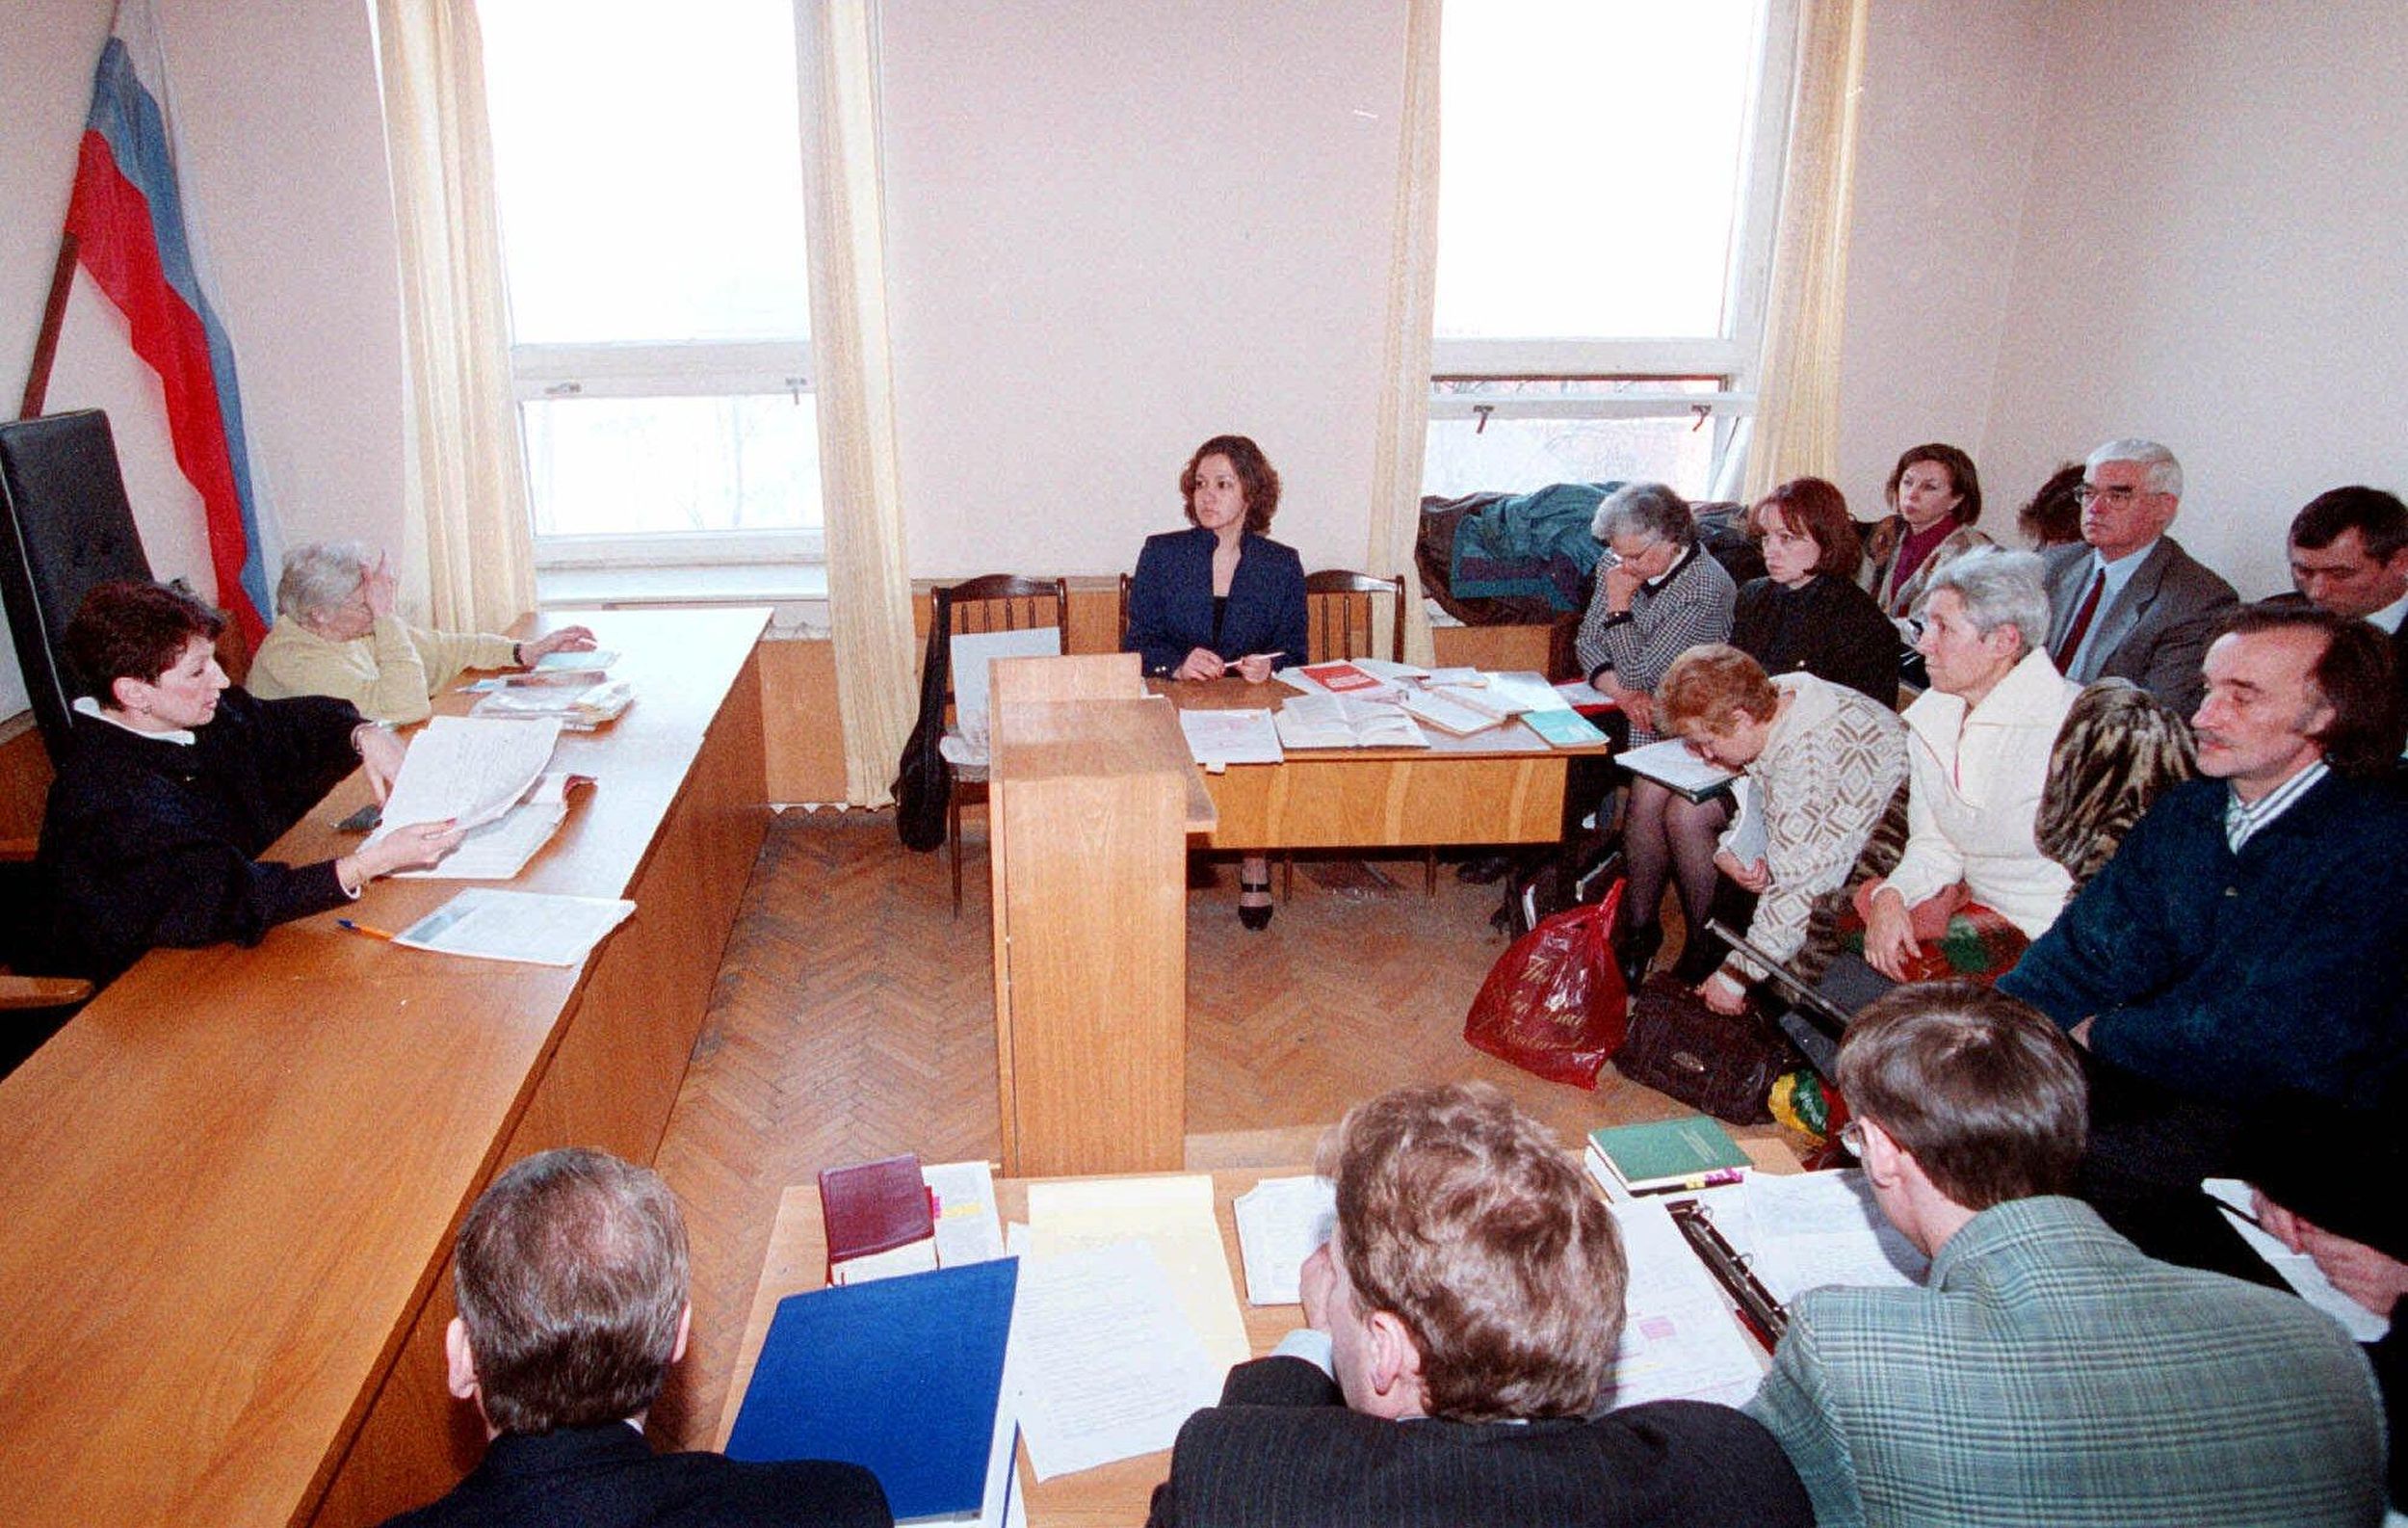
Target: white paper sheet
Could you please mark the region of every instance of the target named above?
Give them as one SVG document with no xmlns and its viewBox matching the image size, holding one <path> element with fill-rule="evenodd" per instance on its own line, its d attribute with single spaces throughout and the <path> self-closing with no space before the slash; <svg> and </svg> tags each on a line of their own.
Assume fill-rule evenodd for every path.
<svg viewBox="0 0 2408 1528">
<path fill-rule="evenodd" d="M 1034 1183 L 1029 1192 L 1032 1261 L 1119 1242 L 1140 1240 L 1149 1245 L 1168 1276 L 1188 1322 L 1221 1371 L 1250 1358 L 1251 1349 L 1229 1273 L 1226 1248 L 1214 1214 L 1212 1181 L 1208 1175 L 1187 1174 Z"/>
<path fill-rule="evenodd" d="M 1040 1480 L 1169 1448 L 1181 1425 L 1196 1410 L 1217 1403 L 1224 1368 L 1210 1357 L 1180 1310 L 1170 1277 L 1146 1242 L 1126 1241 L 1022 1262 L 1007 1361 L 1034 1470 Z"/>
<path fill-rule="evenodd" d="M 1411 718 L 1396 705 L 1334 696 L 1302 695 L 1284 701 L 1275 723 L 1280 741 L 1286 749 L 1321 749 L 1361 747 L 1428 747 L 1428 739 Z"/>
<path fill-rule="evenodd" d="M 1268 708 L 1249 707 L 1229 709 L 1182 709 L 1178 716 L 1194 762 L 1210 769 L 1232 764 L 1278 764 L 1284 757 L 1272 714 Z"/>
<path fill-rule="evenodd" d="M 1239 1233 L 1249 1304 L 1256 1305 L 1297 1304 L 1300 1300 L 1300 1267 L 1330 1237 L 1335 1216 L 1334 1182 L 1317 1175 L 1264 1179 L 1232 1204 Z"/>
<path fill-rule="evenodd" d="M 459 893 L 439 909 L 396 935 L 395 942 L 407 947 L 476 958 L 563 966 L 575 964 L 637 908 L 632 901 L 522 893 L 475 886 Z"/>
<path fill-rule="evenodd" d="M 1743 1214 L 1718 1203 L 1714 1205 L 1715 1225 L 1738 1252 L 1752 1259 L 1751 1268 L 1774 1298 L 1785 1304 L 1807 1289 L 1832 1284 L 1899 1287 L 1923 1283 L 1929 1262 L 1881 1213 L 1861 1170 L 1789 1174 L 1753 1173 L 1737 1196 Z"/>
<path fill-rule="evenodd" d="M 450 820 L 467 830 L 501 817 L 528 792 L 548 768 L 561 726 L 556 719 L 510 720 L 438 715 L 411 743 L 383 810 L 381 824 L 369 842 L 378 841 L 401 826 Z"/>
<path fill-rule="evenodd" d="M 1006 1250 L 997 1210 L 990 1165 L 982 1159 L 965 1162 L 922 1166 L 922 1180 L 936 1194 L 935 1248 L 940 1268 L 991 1260 L 1005 1255 Z"/>
<path fill-rule="evenodd" d="M 558 830 L 567 814 L 564 804 L 531 802 L 514 807 L 499 818 L 468 831 L 458 848 L 432 867 L 400 873 L 408 879 L 512 880 Z"/>
<path fill-rule="evenodd" d="M 2389 1330 L 2390 1321 L 2369 1311 L 2340 1291 L 2310 1256 L 2293 1251 L 2255 1224 L 2251 1185 L 2238 1179 L 2214 1178 L 2203 1180 L 2201 1189 L 2218 1203 L 2236 1231 L 2305 1301 L 2336 1320 L 2361 1345 L 2381 1340 Z"/>
<path fill-rule="evenodd" d="M 1624 1330 L 1611 1386 L 1611 1402 L 1615 1409 L 1661 1399 L 1694 1399 L 1740 1406 L 1753 1395 L 1761 1383 L 1766 1359 L 1739 1325 L 1727 1300 L 1672 1221 L 1662 1199 L 1647 1199 L 1611 1204 L 1622 1233 L 1630 1274 Z"/>
<path fill-rule="evenodd" d="M 1627 769 L 1685 792 L 1700 796 L 1736 777 L 1736 773 L 1702 760 L 1681 740 L 1669 739 L 1625 751 L 1615 760 Z"/>
<path fill-rule="evenodd" d="M 990 680 L 989 666 L 996 658 L 1060 655 L 1060 631 L 1052 625 L 1023 629 L 955 634 L 950 640 L 949 653 L 957 729 L 965 736 L 979 740 L 982 751 L 988 729 Z"/>
</svg>

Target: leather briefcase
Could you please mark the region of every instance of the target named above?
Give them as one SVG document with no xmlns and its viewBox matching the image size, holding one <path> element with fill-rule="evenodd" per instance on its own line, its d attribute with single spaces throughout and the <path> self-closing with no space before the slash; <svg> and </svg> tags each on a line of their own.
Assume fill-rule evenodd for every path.
<svg viewBox="0 0 2408 1528">
<path fill-rule="evenodd" d="M 1767 1099 L 1774 1081 L 1805 1060 L 1777 1026 L 1751 1011 L 1733 1017 L 1714 1013 L 1686 985 L 1661 973 L 1647 981 L 1633 997 L 1626 1040 L 1612 1063 L 1626 1077 L 1735 1125 L 1768 1122 Z"/>
</svg>

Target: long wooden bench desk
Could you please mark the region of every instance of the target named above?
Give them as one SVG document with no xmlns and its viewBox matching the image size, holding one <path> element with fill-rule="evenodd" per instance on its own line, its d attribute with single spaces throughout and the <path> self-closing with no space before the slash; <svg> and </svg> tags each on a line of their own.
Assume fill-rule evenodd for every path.
<svg viewBox="0 0 2408 1528">
<path fill-rule="evenodd" d="M 0 1520 L 12 1524 L 364 1524 L 439 1494 L 482 1454 L 483 1431 L 444 1391 L 441 1332 L 452 1313 L 449 1243 L 473 1198 L 507 1162 L 562 1144 L 592 1145 L 648 1162 L 672 1106 L 766 821 L 759 691 L 753 656 L 766 610 L 584 616 L 637 687 L 636 703 L 610 728 L 562 737 L 556 763 L 599 780 L 513 888 L 634 898 L 639 909 L 580 969 L 561 969 L 427 955 L 340 932 L 331 913 L 274 929 L 259 947 L 153 952 L 0 1087 Z M 471 883 L 390 879 L 371 886 L 353 910 L 363 924 L 398 929 Z M 331 824 L 367 798 L 356 774 L 270 852 L 302 862 L 343 850 Z"/>
<path fill-rule="evenodd" d="M 1559 837 L 1568 759 L 1607 756 L 1607 747 L 1555 750 L 1518 721 L 1462 738 L 1427 727 L 1428 749 L 1347 749 L 1290 752 L 1283 764 L 1230 765 L 1223 774 L 1204 776 L 1218 822 L 1201 843 L 1215 850 L 1270 850 L 1553 842 Z M 1207 682 L 1149 680 L 1149 686 L 1184 709 L 1274 708 L 1293 692 L 1275 681 L 1259 685 L 1226 679 Z"/>
</svg>

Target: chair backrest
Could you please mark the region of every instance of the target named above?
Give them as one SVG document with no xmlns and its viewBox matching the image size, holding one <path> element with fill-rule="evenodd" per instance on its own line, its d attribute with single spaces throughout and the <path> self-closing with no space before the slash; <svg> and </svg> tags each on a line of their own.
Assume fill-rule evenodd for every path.
<svg viewBox="0 0 2408 1528">
<path fill-rule="evenodd" d="M 107 418 L 99 410 L 86 410 L 0 424 L 0 592 L 34 712 L 54 759 L 64 757 L 71 730 L 69 704 L 81 689 L 59 645 L 65 629 L 92 586 L 112 579 L 152 577 L 131 512 Z"/>
<path fill-rule="evenodd" d="M 1305 577 L 1309 661 L 1317 663 L 1358 657 L 1383 657 L 1393 662 L 1403 662 L 1403 626 L 1404 576 L 1383 578 L 1350 570 L 1333 569 L 1312 572 Z M 1376 596 L 1387 595 L 1392 613 L 1386 652 L 1375 650 Z"/>
<path fill-rule="evenodd" d="M 1115 650 L 1121 650 L 1126 647 L 1129 625 L 1132 575 L 1124 570 L 1118 577 L 1117 623 L 1115 630 Z"/>
<path fill-rule="evenodd" d="M 1033 629 L 1052 624 L 1062 636 L 1062 650 L 1068 651 L 1067 593 L 1065 578 L 1041 579 L 1009 574 L 988 574 L 932 591 L 931 619 L 951 635 Z M 949 672 L 948 701 L 954 696 Z"/>
</svg>

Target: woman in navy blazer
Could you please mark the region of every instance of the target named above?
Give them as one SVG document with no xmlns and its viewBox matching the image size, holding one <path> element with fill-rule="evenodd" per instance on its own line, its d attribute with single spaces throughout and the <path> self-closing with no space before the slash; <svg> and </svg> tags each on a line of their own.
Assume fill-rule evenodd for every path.
<svg viewBox="0 0 2408 1528">
<path fill-rule="evenodd" d="M 1275 669 L 1305 662 L 1308 631 L 1302 566 L 1295 550 L 1265 536 L 1279 500 L 1280 479 L 1255 442 L 1245 436 L 1221 435 L 1200 445 L 1181 474 L 1180 488 L 1191 530 L 1160 534 L 1145 540 L 1131 586 L 1129 618 L 1122 649 L 1139 652 L 1147 675 L 1206 682 L 1233 674 L 1251 683 L 1265 682 Z M 1257 855 L 1242 861 L 1240 916 L 1248 929 L 1267 928 L 1272 912 L 1267 859 Z"/>
</svg>

